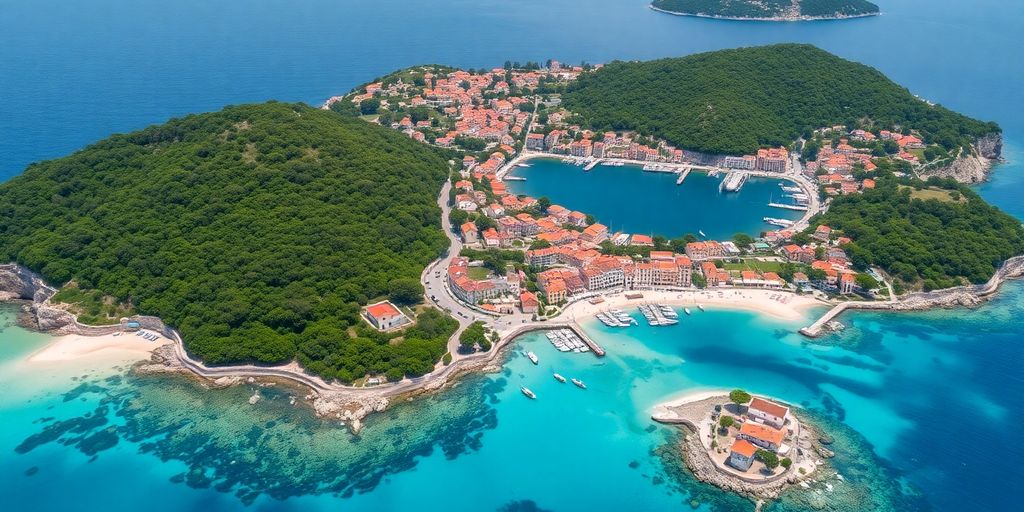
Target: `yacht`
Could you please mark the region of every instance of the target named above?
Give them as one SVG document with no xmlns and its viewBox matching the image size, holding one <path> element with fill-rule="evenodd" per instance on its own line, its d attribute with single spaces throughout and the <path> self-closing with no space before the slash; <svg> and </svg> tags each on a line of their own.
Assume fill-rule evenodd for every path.
<svg viewBox="0 0 1024 512">
<path fill-rule="evenodd" d="M 677 312 L 670 306 L 666 305 L 659 305 L 660 310 L 662 314 L 665 318 L 673 319 L 678 318 Z"/>
<path fill-rule="evenodd" d="M 704 306 L 702 304 L 698 304 L 697 306 L 700 311 L 705 311 Z"/>
<path fill-rule="evenodd" d="M 580 380 L 575 378 L 571 379 L 571 380 L 573 384 L 582 389 L 587 389 L 586 385 Z"/>
<path fill-rule="evenodd" d="M 699 235 L 704 238 L 706 238 L 706 234 L 701 230 L 698 230 Z"/>
<path fill-rule="evenodd" d="M 521 386 L 521 392 L 526 396 L 531 399 L 537 399 L 536 394 L 524 386 Z"/>
<path fill-rule="evenodd" d="M 557 373 L 555 373 L 554 372 L 553 377 L 560 382 L 564 383 L 566 382 L 566 378 Z"/>
<path fill-rule="evenodd" d="M 530 164 L 520 162 L 516 164 L 517 167 L 521 167 L 523 168 L 530 167 Z"/>
<path fill-rule="evenodd" d="M 691 315 L 691 312 L 689 308 L 684 308 L 684 311 L 686 315 Z"/>
<path fill-rule="evenodd" d="M 535 353 L 531 351 L 526 354 L 533 364 L 537 365 L 539 362 L 539 360 Z"/>
</svg>

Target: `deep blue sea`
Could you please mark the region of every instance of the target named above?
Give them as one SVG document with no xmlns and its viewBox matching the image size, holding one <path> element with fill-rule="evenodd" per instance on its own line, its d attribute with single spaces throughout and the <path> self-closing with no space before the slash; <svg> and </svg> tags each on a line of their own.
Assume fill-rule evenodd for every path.
<svg viewBox="0 0 1024 512">
<path fill-rule="evenodd" d="M 288 389 L 263 389 L 264 401 L 250 407 L 248 386 L 209 392 L 182 378 L 132 376 L 119 369 L 28 363 L 27 358 L 50 339 L 9 326 L 14 309 L 0 310 L 0 504 L 8 510 L 505 510 L 752 510 L 751 502 L 692 481 L 672 451 L 676 434 L 649 421 L 650 406 L 674 394 L 697 389 L 743 387 L 801 404 L 836 436 L 834 468 L 845 477 L 788 493 L 766 510 L 1016 510 L 1024 451 L 1013 430 L 1023 420 L 1024 284 L 1014 282 L 999 298 L 977 310 L 845 316 L 846 332 L 811 343 L 792 332 L 799 326 L 738 311 L 710 311 L 664 329 L 641 327 L 612 333 L 598 323 L 587 327 L 610 352 L 605 359 L 557 354 L 541 337 L 526 337 L 521 342 L 542 357 L 538 368 L 514 353 L 502 373 L 468 378 L 449 393 L 396 407 L 372 420 L 359 438 L 290 404 Z M 30 162 L 61 156 L 110 134 L 229 104 L 274 99 L 315 103 L 401 66 L 427 62 L 476 67 L 500 66 L 505 60 L 603 61 L 665 57 L 721 48 L 779 42 L 810 42 L 846 58 L 873 65 L 918 95 L 973 116 L 1002 124 L 1007 162 L 978 191 L 1005 210 L 1024 219 L 1024 58 L 1024 2 L 997 0 L 878 0 L 884 16 L 839 22 L 751 23 L 673 17 L 648 10 L 646 0 L 518 0 L 383 0 L 369 3 L 334 0 L 243 0 L 158 2 L 153 0 L 0 0 L 0 180 L 16 175 Z M 590 389 L 583 392 L 550 379 L 551 370 L 584 378 Z M 539 393 L 537 402 L 527 402 L 516 389 L 524 383 Z M 631 222 L 608 213 L 608 225 Z M 745 231 L 744 220 L 724 232 Z"/>
</svg>

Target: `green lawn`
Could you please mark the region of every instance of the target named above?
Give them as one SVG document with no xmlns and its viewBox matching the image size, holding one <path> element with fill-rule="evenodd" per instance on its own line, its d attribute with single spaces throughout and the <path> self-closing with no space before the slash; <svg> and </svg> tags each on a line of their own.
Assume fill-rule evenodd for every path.
<svg viewBox="0 0 1024 512">
<path fill-rule="evenodd" d="M 469 267 L 467 271 L 469 277 L 474 280 L 480 280 L 487 279 L 490 273 L 490 272 L 487 268 L 480 266 L 482 267 Z"/>
<path fill-rule="evenodd" d="M 754 270 L 762 272 L 780 272 L 783 263 L 775 261 L 765 261 L 747 260 L 741 263 L 725 263 L 724 268 L 731 271 Z"/>
</svg>

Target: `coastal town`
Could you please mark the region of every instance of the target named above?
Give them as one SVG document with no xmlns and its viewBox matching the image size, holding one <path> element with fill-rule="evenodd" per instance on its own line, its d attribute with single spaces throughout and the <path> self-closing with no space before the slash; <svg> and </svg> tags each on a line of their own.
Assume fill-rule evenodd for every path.
<svg viewBox="0 0 1024 512">
<path fill-rule="evenodd" d="M 558 91 L 581 75 L 601 68 L 600 64 L 569 66 L 551 60 L 543 65 L 508 63 L 502 68 L 474 71 L 428 66 L 406 69 L 360 88 L 348 95 L 329 98 L 323 108 L 356 108 L 365 120 L 391 127 L 423 143 L 459 150 L 462 163 L 450 197 L 451 218 L 464 253 L 447 264 L 445 288 L 458 300 L 484 315 L 526 314 L 536 318 L 556 315 L 567 303 L 604 294 L 647 289 L 756 288 L 815 294 L 821 298 L 888 299 L 892 292 L 883 272 L 874 268 L 856 270 L 844 248 L 852 239 L 826 225 L 807 226 L 809 218 L 827 208 L 830 198 L 874 189 L 878 169 L 904 176 L 950 156 L 934 144 L 927 144 L 911 130 L 872 132 L 844 126 L 822 128 L 786 147 L 766 147 L 747 155 L 712 155 L 687 151 L 633 132 L 588 130 L 576 114 L 560 107 Z M 764 218 L 778 228 L 737 240 L 710 240 L 698 234 L 670 241 L 652 235 L 612 231 L 588 213 L 569 209 L 546 199 L 510 193 L 507 182 L 533 158 L 558 158 L 589 171 L 600 165 L 634 165 L 646 171 L 675 173 L 681 185 L 690 171 L 722 176 L 720 194 L 738 191 L 749 177 L 768 177 L 784 180 L 777 200 L 769 205 L 802 214 L 801 219 Z"/>
</svg>

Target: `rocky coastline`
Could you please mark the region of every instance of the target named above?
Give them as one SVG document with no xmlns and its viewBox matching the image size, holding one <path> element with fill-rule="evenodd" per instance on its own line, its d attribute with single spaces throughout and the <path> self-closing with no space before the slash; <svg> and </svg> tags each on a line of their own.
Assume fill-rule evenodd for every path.
<svg viewBox="0 0 1024 512">
<path fill-rule="evenodd" d="M 952 178 L 962 184 L 977 184 L 987 180 L 995 163 L 1001 161 L 1003 142 L 1002 133 L 994 132 L 977 139 L 972 146 L 972 151 L 967 154 L 961 154 L 948 164 L 932 169 L 926 170 L 921 174 L 925 177 L 937 176 L 943 178 Z"/>
</svg>

